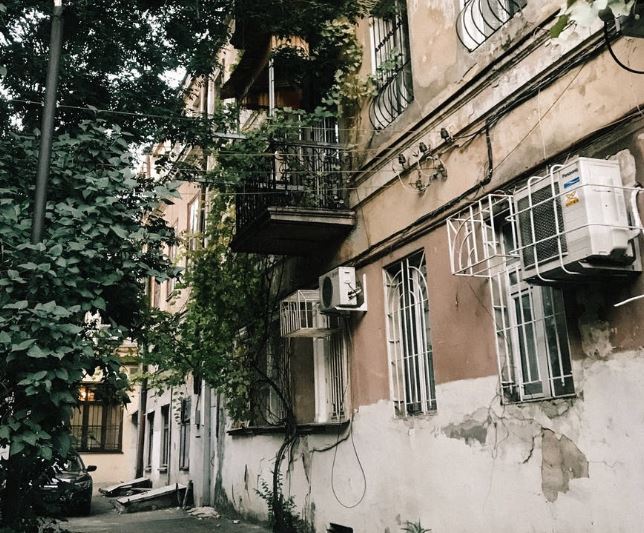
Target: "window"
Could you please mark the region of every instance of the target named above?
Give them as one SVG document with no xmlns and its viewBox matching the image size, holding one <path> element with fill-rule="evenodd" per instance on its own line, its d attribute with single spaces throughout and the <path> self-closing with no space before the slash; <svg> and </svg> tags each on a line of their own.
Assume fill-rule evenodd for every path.
<svg viewBox="0 0 644 533">
<path fill-rule="evenodd" d="M 285 417 L 285 407 L 281 395 L 291 402 L 297 422 L 301 424 L 314 423 L 324 424 L 345 421 L 348 415 L 348 354 L 344 330 L 329 331 L 327 336 L 314 336 L 309 332 L 291 337 L 281 337 L 279 325 L 276 321 L 274 328 L 275 333 L 267 351 L 267 368 L 266 373 L 280 389 L 280 394 L 267 383 L 260 392 L 260 404 L 265 409 L 254 423 L 283 424 Z"/>
<path fill-rule="evenodd" d="M 161 407 L 161 414 L 162 424 L 160 465 L 159 468 L 163 470 L 167 469 L 169 460 L 170 442 L 170 428 L 169 405 Z"/>
<path fill-rule="evenodd" d="M 161 283 L 154 279 L 151 282 L 151 286 L 152 294 L 151 301 L 152 307 L 156 308 L 160 308 L 161 296 Z"/>
<path fill-rule="evenodd" d="M 154 437 L 154 412 L 147 413 L 147 446 L 146 465 L 146 469 L 150 470 L 152 466 L 153 451 Z"/>
<path fill-rule="evenodd" d="M 188 208 L 188 251 L 191 252 L 196 250 L 198 246 L 198 235 L 200 232 L 200 203 L 198 197 L 189 203 Z"/>
<path fill-rule="evenodd" d="M 348 397 L 347 354 L 346 345 L 343 332 L 339 331 L 328 337 L 314 339 L 314 378 L 316 397 L 315 405 L 316 409 L 315 419 L 316 423 L 335 422 L 345 420 L 347 416 L 346 398 Z"/>
<path fill-rule="evenodd" d="M 462 9 L 457 19 L 457 35 L 462 44 L 470 51 L 475 50 L 516 14 L 526 6 L 528 0 L 461 0 Z"/>
<path fill-rule="evenodd" d="M 531 285 L 521 280 L 519 260 L 508 255 L 506 268 L 492 276 L 491 296 L 494 312 L 497 350 L 503 400 L 511 402 L 532 400 L 574 395 L 574 387 L 562 289 Z M 504 221 L 498 230 L 502 236 L 497 240 L 507 248 L 513 247 L 511 222 Z"/>
<path fill-rule="evenodd" d="M 388 349 L 391 374 L 391 389 L 396 415 L 403 416 L 427 413 L 436 409 L 435 388 L 430 331 L 429 304 L 426 277 L 425 255 L 423 251 L 419 251 L 386 269 L 385 276 L 387 315 L 387 329 Z"/>
<path fill-rule="evenodd" d="M 166 294 L 167 300 L 171 298 L 176 286 L 176 277 L 169 277 L 166 282 Z M 168 250 L 167 252 L 168 258 L 168 262 L 173 266 L 175 265 L 177 249 L 176 245 L 173 244 L 168 246 Z M 176 221 L 173 227 L 173 231 L 176 236 L 178 229 L 178 224 Z"/>
<path fill-rule="evenodd" d="M 122 450 L 122 431 L 123 405 L 102 401 L 99 397 L 96 385 L 92 384 L 81 385 L 79 392 L 80 405 L 73 413 L 71 421 L 71 432 L 74 439 L 76 449 L 81 452 L 117 452 Z"/>
<path fill-rule="evenodd" d="M 392 0 L 384 3 L 387 7 L 382 9 L 383 12 L 371 18 L 371 44 L 373 73 L 377 86 L 377 94 L 373 99 L 370 106 L 370 119 L 373 127 L 379 130 L 384 128 L 394 121 L 408 106 L 414 99 L 411 67 L 406 4 L 405 0 Z"/>
<path fill-rule="evenodd" d="M 179 456 L 179 468 L 183 470 L 189 469 L 190 464 L 189 460 L 190 436 L 191 404 L 191 398 L 184 398 L 181 400 L 180 409 Z"/>
<path fill-rule="evenodd" d="M 264 404 L 263 420 L 255 421 L 261 424 L 267 423 L 270 424 L 279 424 L 283 423 L 286 417 L 286 407 L 280 393 L 290 400 L 290 368 L 289 361 L 291 350 L 289 339 L 283 338 L 277 334 L 279 330 L 277 326 L 273 327 L 274 333 L 269 341 L 266 353 L 266 374 L 276 386 L 267 383 L 261 393 L 261 400 Z M 279 393 L 274 387 L 279 387 Z"/>
</svg>

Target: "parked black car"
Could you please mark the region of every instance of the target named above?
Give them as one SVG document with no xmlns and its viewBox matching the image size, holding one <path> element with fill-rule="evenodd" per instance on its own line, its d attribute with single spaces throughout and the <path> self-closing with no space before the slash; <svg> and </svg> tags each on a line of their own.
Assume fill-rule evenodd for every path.
<svg viewBox="0 0 644 533">
<path fill-rule="evenodd" d="M 93 487 L 93 482 L 89 472 L 96 471 L 96 466 L 92 465 L 85 466 L 81 458 L 76 452 L 71 452 L 64 463 L 53 467 L 52 477 L 44 484 L 40 490 L 42 506 L 47 514 L 71 513 L 89 514 L 91 510 L 91 503 Z"/>
</svg>

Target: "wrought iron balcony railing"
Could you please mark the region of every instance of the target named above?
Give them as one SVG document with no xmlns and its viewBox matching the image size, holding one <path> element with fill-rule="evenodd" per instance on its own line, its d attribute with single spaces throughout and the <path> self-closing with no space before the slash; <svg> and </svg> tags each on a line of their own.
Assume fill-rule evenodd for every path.
<svg viewBox="0 0 644 533">
<path fill-rule="evenodd" d="M 469 51 L 474 51 L 527 5 L 527 0 L 465 0 L 464 6 L 457 18 L 457 34 L 460 41 Z"/>
<path fill-rule="evenodd" d="M 347 208 L 347 191 L 344 171 L 350 166 L 348 155 L 339 144 L 314 141 L 274 142 L 269 152 L 275 155 L 268 160 L 267 168 L 244 180 L 239 185 L 236 198 L 236 221 L 238 233 L 261 216 L 269 207 L 317 208 L 330 210 Z"/>
<path fill-rule="evenodd" d="M 377 93 L 370 103 L 369 116 L 373 127 L 378 130 L 384 129 L 396 119 L 409 105 L 414 99 L 411 67 L 406 4 L 405 0 L 394 0 L 388 12 L 370 19 L 374 79 L 377 85 Z"/>
<path fill-rule="evenodd" d="M 414 100 L 410 60 L 408 60 L 403 63 L 401 63 L 378 80 L 378 92 L 371 102 L 369 112 L 370 120 L 374 128 L 378 130 L 383 129 L 394 121 L 408 106 Z"/>
</svg>

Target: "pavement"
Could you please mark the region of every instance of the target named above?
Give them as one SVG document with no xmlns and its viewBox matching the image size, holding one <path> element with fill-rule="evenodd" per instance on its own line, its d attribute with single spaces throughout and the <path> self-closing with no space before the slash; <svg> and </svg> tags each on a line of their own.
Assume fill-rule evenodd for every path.
<svg viewBox="0 0 644 533">
<path fill-rule="evenodd" d="M 269 529 L 243 521 L 221 516 L 210 508 L 202 508 L 194 510 L 192 514 L 179 508 L 164 509 L 135 513 L 118 514 L 113 508 L 108 498 L 97 494 L 93 496 L 91 516 L 82 517 L 69 517 L 58 524 L 62 531 L 69 531 L 75 533 L 140 533 L 144 531 L 152 531 L 156 533 L 173 532 L 197 532 L 206 531 L 222 533 L 269 533 Z"/>
</svg>

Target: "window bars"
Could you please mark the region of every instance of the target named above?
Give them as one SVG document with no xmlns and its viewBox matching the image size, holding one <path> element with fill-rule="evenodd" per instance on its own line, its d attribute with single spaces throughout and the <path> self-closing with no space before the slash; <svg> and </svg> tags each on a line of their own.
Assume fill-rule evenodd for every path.
<svg viewBox="0 0 644 533">
<path fill-rule="evenodd" d="M 122 451 L 122 430 L 123 406 L 115 403 L 104 402 L 96 398 L 96 385 L 82 385 L 80 389 L 80 400 L 78 408 L 74 410 L 70 424 L 71 433 L 78 451 Z"/>
<path fill-rule="evenodd" d="M 514 211 L 512 195 L 498 194 L 490 194 L 469 206 L 447 220 L 447 224 L 450 255 L 450 265 L 452 274 L 460 276 L 488 277 L 498 271 L 504 269 L 508 260 L 516 259 L 520 256 L 514 245 L 517 241 L 514 224 L 508 226 L 513 233 L 508 240 L 501 239 L 494 227 L 494 220 L 497 224 L 513 216 Z"/>
<path fill-rule="evenodd" d="M 491 293 L 494 316 L 499 375 L 503 402 L 514 402 L 570 396 L 574 394 L 574 388 L 562 290 L 556 288 L 533 286 L 516 281 L 518 276 L 518 265 L 515 269 L 498 274 L 492 278 Z"/>
<path fill-rule="evenodd" d="M 447 223 L 452 271 L 456 275 L 489 278 L 492 305 L 498 368 L 503 402 L 516 402 L 573 395 L 574 389 L 562 291 L 556 288 L 534 286 L 525 281 L 520 251 L 515 199 L 510 195 L 491 194 L 474 203 L 448 219 Z"/>
<path fill-rule="evenodd" d="M 429 308 L 424 251 L 420 251 L 393 265 L 385 271 L 385 279 L 387 299 L 387 331 L 389 360 L 391 372 L 391 389 L 396 415 L 403 416 L 427 413 L 436 410 L 435 388 L 430 331 Z"/>
<path fill-rule="evenodd" d="M 338 331 L 328 337 L 315 340 L 314 350 L 315 374 L 316 414 L 315 418 L 318 423 L 346 421 L 347 415 L 347 403 L 349 382 L 348 377 L 348 369 L 347 348 L 344 331 Z"/>
<path fill-rule="evenodd" d="M 457 35 L 460 41 L 470 52 L 475 50 L 506 23 L 526 6 L 528 0 L 461 0 L 463 7 L 457 18 Z"/>
<path fill-rule="evenodd" d="M 378 130 L 383 129 L 393 122 L 408 106 L 414 100 L 406 5 L 405 0 L 393 0 L 394 5 L 392 11 L 385 16 L 371 18 L 372 63 L 374 76 L 377 87 L 377 93 L 370 103 L 369 116 L 373 127 Z"/>
</svg>

